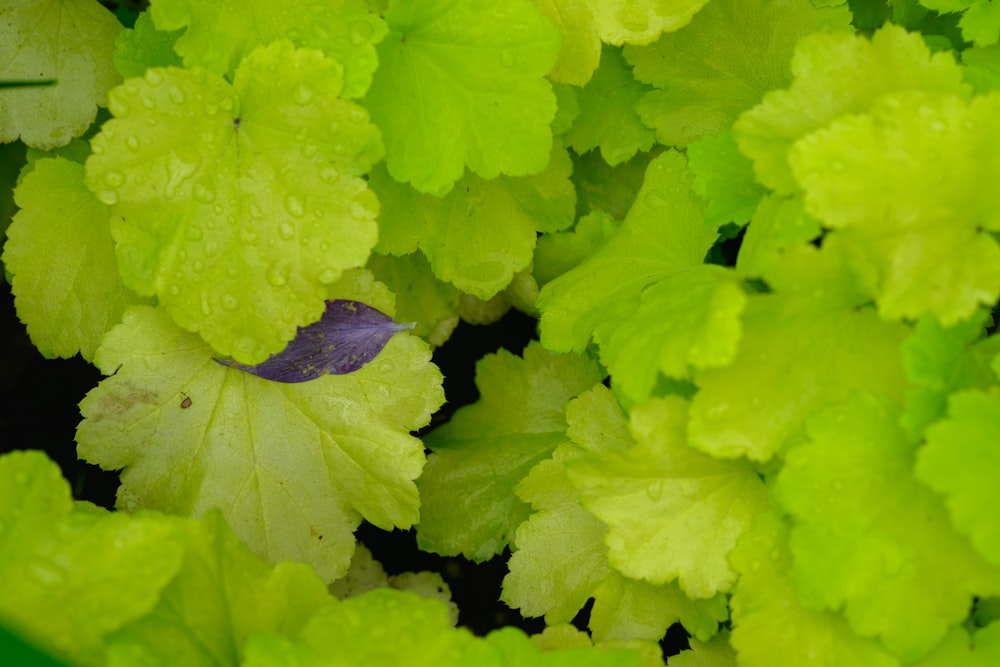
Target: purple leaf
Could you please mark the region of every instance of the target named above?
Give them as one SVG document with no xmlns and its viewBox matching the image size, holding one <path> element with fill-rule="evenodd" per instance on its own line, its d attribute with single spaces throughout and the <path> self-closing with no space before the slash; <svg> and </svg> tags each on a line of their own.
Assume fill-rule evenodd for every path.
<svg viewBox="0 0 1000 667">
<path fill-rule="evenodd" d="M 283 351 L 272 356 L 254 367 L 229 360 L 217 360 L 221 364 L 237 368 L 269 380 L 288 383 L 296 383 L 315 379 L 325 374 L 344 374 L 356 371 L 373 359 L 395 333 L 413 328 L 415 323 L 400 324 L 385 314 L 361 302 L 346 300 L 326 301 L 326 310 L 319 321 L 299 329 L 296 336 Z"/>
</svg>

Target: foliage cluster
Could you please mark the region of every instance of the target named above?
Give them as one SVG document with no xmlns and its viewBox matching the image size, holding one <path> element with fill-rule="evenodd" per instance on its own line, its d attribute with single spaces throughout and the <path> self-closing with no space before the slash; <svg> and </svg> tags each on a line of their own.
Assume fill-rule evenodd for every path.
<svg viewBox="0 0 1000 667">
<path fill-rule="evenodd" d="M 108 376 L 80 404 L 79 457 L 122 474 L 115 513 L 72 501 L 53 464 L 30 452 L 0 458 L 0 620 L 77 665 L 305 665 L 338 664 L 660 665 L 658 642 L 675 622 L 691 634 L 691 649 L 668 660 L 673 665 L 975 666 L 1000 663 L 1000 345 L 990 313 L 1000 294 L 1000 61 L 1000 3 L 984 0 L 585 0 L 154 0 L 145 12 L 111 14 L 94 0 L 29 0 L 0 6 L 0 81 L 57 80 L 57 85 L 0 90 L 0 141 L 28 146 L 23 168 L 6 170 L 16 207 L 2 256 L 21 320 L 46 357 L 81 355 Z M 448 604 L 392 590 L 352 535 L 363 519 L 385 530 L 415 527 L 422 549 L 482 561 L 512 549 L 502 599 L 549 628 L 531 639 L 508 627 L 480 639 L 451 626 Z M 395 334 L 376 358 L 358 371 L 287 385 L 241 371 L 278 353 L 333 300 L 359 301 L 415 327 Z M 431 355 L 459 321 L 490 322 L 512 306 L 539 318 L 539 339 L 518 356 L 503 351 L 478 361 L 480 399 L 422 435 L 445 399 Z M 439 578 L 425 572 L 396 586 L 447 599 Z M 567 625 L 592 600 L 586 634 Z"/>
</svg>

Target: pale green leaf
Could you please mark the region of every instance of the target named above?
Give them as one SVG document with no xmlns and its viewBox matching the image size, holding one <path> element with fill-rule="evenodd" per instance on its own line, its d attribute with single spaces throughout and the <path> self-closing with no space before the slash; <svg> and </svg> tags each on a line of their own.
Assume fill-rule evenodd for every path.
<svg viewBox="0 0 1000 667">
<path fill-rule="evenodd" d="M 700 264 L 717 236 L 717 231 L 704 223 L 704 204 L 691 188 L 691 176 L 684 157 L 670 150 L 649 163 L 644 183 L 622 226 L 588 259 L 573 269 L 545 285 L 539 296 L 538 306 L 542 313 L 541 326 L 542 341 L 548 349 L 583 351 L 592 337 L 600 341 L 608 337 L 620 323 L 638 307 L 641 291 L 651 284 Z"/>
<path fill-rule="evenodd" d="M 276 3 L 269 0 L 216 0 L 209 2 L 194 0 L 155 0 L 149 10 L 157 29 L 163 31 L 184 31 L 173 46 L 187 67 L 202 66 L 221 75 L 231 75 L 254 49 L 282 39 L 289 39 L 298 47 L 318 49 L 339 62 L 344 71 L 344 97 L 352 99 L 364 96 L 378 65 L 375 46 L 388 32 L 385 23 L 378 15 L 370 12 L 364 0 L 285 0 Z"/>
<path fill-rule="evenodd" d="M 969 88 L 962 82 L 962 71 L 950 53 L 942 52 L 932 55 L 921 36 L 894 25 L 885 25 L 870 38 L 842 32 L 809 34 L 798 41 L 792 60 L 793 81 L 787 89 L 769 92 L 759 104 L 741 115 L 733 126 L 734 135 L 742 152 L 753 160 L 758 181 L 783 194 L 793 194 L 797 188 L 788 163 L 788 152 L 793 143 L 841 116 L 865 112 L 879 97 L 894 92 L 908 90 L 936 91 L 965 96 Z"/>
<path fill-rule="evenodd" d="M 19 318 L 24 322 L 34 345 L 46 357 L 70 357 L 78 353 L 90 361 L 103 335 L 119 321 L 126 307 L 143 301 L 125 288 L 118 272 L 110 230 L 110 211 L 85 187 L 83 165 L 61 158 L 39 160 L 15 191 L 15 200 L 20 209 L 8 231 L 8 242 L 4 245 L 3 262 L 13 276 L 12 289 Z"/>
<path fill-rule="evenodd" d="M 988 566 L 953 529 L 941 498 L 913 478 L 914 452 L 898 425 L 898 408 L 871 394 L 855 394 L 848 403 L 824 410 L 807 420 L 808 442 L 789 451 L 774 488 L 778 502 L 794 521 L 790 536 L 796 583 L 804 606 L 814 609 L 842 610 L 854 630 L 863 636 L 878 637 L 902 662 L 910 662 L 926 654 L 944 637 L 949 627 L 964 620 L 975 596 L 1000 593 L 1000 568 Z"/>
<path fill-rule="evenodd" d="M 478 361 L 476 378 L 480 400 L 455 412 L 450 421 L 430 432 L 423 440 L 433 452 L 418 483 L 422 505 L 417 537 L 422 548 L 446 555 L 462 554 L 471 559 L 483 561 L 502 551 L 529 512 L 528 505 L 514 496 L 514 489 L 537 463 L 550 457 L 553 450 L 566 438 L 565 406 L 569 400 L 602 379 L 595 363 L 579 355 L 561 355 L 544 350 L 536 341 L 526 346 L 523 359 L 503 350 Z"/>
<path fill-rule="evenodd" d="M 730 562 L 740 577 L 731 600 L 733 625 L 731 644 L 737 650 L 739 667 L 774 667 L 778 665 L 794 665 L 798 667 L 899 667 L 899 661 L 874 639 L 858 637 L 843 617 L 832 612 L 807 609 L 801 604 L 792 573 L 793 562 L 787 543 L 788 527 L 774 513 L 766 512 L 755 518 L 749 531 L 744 534 L 731 553 Z"/>
<path fill-rule="evenodd" d="M 123 27 L 110 12 L 95 0 L 26 0 L 6 3 L 0 7 L 0 80 L 57 81 L 57 85 L 27 87 L 5 90 L 0 95 L 0 144 L 20 138 L 29 146 L 48 149 L 66 144 L 73 138 L 83 134 L 96 117 L 97 107 L 105 105 L 108 91 L 121 80 L 112 62 L 114 40 Z"/>
<path fill-rule="evenodd" d="M 1000 94 L 983 95 L 968 102 L 957 95 L 913 91 L 883 96 L 867 114 L 841 118 L 793 145 L 788 156 L 793 174 L 803 191 L 807 211 L 835 231 L 825 241 L 850 256 L 855 271 L 874 296 L 883 318 L 917 318 L 930 311 L 946 326 L 969 317 L 980 304 L 993 304 L 1000 295 L 1000 246 L 985 230 L 1000 230 L 1000 196 L 994 189 L 982 187 L 982 182 L 1000 176 L 1000 160 L 996 158 L 1000 142 Z M 941 172 L 941 164 L 954 165 L 945 172 Z"/>
<path fill-rule="evenodd" d="M 375 360 L 352 374 L 330 375 L 299 384 L 275 383 L 217 363 L 209 346 L 175 326 L 161 309 L 137 308 L 126 311 L 124 321 L 107 335 L 95 358 L 99 368 L 109 376 L 80 403 L 84 420 L 77 431 L 78 451 L 82 458 L 108 469 L 123 469 L 117 503 L 123 509 L 151 508 L 198 516 L 217 506 L 242 540 L 268 561 L 294 560 L 310 563 L 327 582 L 345 573 L 354 545 L 351 533 L 363 517 L 385 529 L 416 523 L 419 501 L 414 483 L 424 464 L 423 444 L 408 433 L 426 424 L 443 401 L 440 372 L 431 363 L 427 345 L 405 333 L 393 337 Z"/>
<path fill-rule="evenodd" d="M 647 93 L 636 109 L 647 125 L 656 128 L 658 141 L 668 146 L 684 146 L 700 136 L 717 133 L 730 127 L 739 114 L 759 102 L 767 91 L 786 86 L 791 80 L 789 62 L 798 38 L 813 32 L 848 31 L 851 13 L 845 8 L 816 8 L 806 0 L 712 0 L 683 30 L 665 35 L 649 46 L 627 48 L 625 54 L 637 78 L 660 89 Z"/>
<path fill-rule="evenodd" d="M 326 285 L 335 281 L 343 270 L 364 264 L 375 241 L 377 202 L 362 176 L 382 154 L 377 131 L 362 108 L 339 98 L 341 87 L 340 65 L 314 50 L 295 49 L 285 40 L 253 52 L 240 66 L 233 85 L 205 69 L 156 68 L 112 91 L 110 107 L 116 118 L 107 122 L 93 142 L 94 154 L 87 160 L 87 184 L 112 210 L 112 228 L 120 268 L 126 284 L 142 295 L 155 294 L 182 328 L 198 332 L 220 353 L 243 363 L 258 363 L 284 347 L 297 329 L 320 318 Z"/>
</svg>

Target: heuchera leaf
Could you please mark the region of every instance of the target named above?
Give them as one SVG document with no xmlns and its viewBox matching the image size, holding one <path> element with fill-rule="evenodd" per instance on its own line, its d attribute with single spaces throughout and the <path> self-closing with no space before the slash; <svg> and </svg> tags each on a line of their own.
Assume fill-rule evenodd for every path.
<svg viewBox="0 0 1000 667">
<path fill-rule="evenodd" d="M 161 309 L 138 308 L 127 311 L 122 323 L 107 334 L 94 360 L 110 376 L 80 403 L 84 419 L 76 433 L 80 457 L 109 469 L 123 469 L 117 504 L 124 509 L 153 508 L 196 516 L 218 506 L 241 539 L 271 563 L 289 559 L 309 563 L 329 582 L 346 572 L 354 544 L 351 533 L 364 517 L 379 527 L 408 526 L 417 521 L 419 501 L 414 481 L 424 467 L 424 445 L 409 432 L 424 426 L 444 400 L 439 370 L 430 362 L 430 350 L 414 336 L 393 336 L 375 362 L 347 375 L 325 375 L 310 382 L 291 384 L 271 382 L 214 362 L 212 349 L 195 336 L 178 328 Z M 378 308 L 391 311 L 390 302 Z"/>
<path fill-rule="evenodd" d="M 690 443 L 697 448 L 720 457 L 744 456 L 764 462 L 780 451 L 801 428 L 802 420 L 821 407 L 846 400 L 854 390 L 866 390 L 885 395 L 902 404 L 906 383 L 898 348 L 908 333 L 906 325 L 882 321 L 862 293 L 857 290 L 841 258 L 806 244 L 785 252 L 781 271 L 772 271 L 772 294 L 749 294 L 743 314 L 740 346 L 731 363 L 724 367 L 693 370 L 692 377 L 699 389 L 691 403 Z"/>
<path fill-rule="evenodd" d="M 904 662 L 910 662 L 929 652 L 944 636 L 950 626 L 961 622 L 968 612 L 973 597 L 1000 593 L 1000 568 L 990 566 L 977 555 L 965 538 L 954 531 L 941 498 L 913 477 L 914 452 L 898 425 L 898 408 L 870 394 L 855 394 L 847 404 L 826 409 L 807 420 L 808 442 L 789 451 L 775 485 L 775 497 L 794 522 L 789 538 L 797 585 L 803 605 L 815 609 L 843 610 L 853 629 L 863 636 L 877 637 Z"/>
<path fill-rule="evenodd" d="M 578 95 L 580 112 L 569 131 L 563 137 L 567 145 L 580 154 L 598 147 L 602 156 L 609 165 L 614 166 L 630 159 L 639 151 L 647 151 L 653 146 L 654 132 L 642 123 L 634 109 L 635 103 L 651 88 L 635 80 L 632 75 L 631 69 L 624 61 L 620 49 L 605 45 L 602 51 L 600 65 L 593 77 Z"/>
<path fill-rule="evenodd" d="M 387 33 L 386 23 L 361 0 L 330 0 L 319 2 L 312 0 L 216 0 L 209 2 L 194 0 L 154 0 L 149 11 L 158 30 L 165 31 L 185 30 L 173 46 L 188 67 L 203 66 L 221 75 L 231 75 L 245 57 L 257 47 L 267 45 L 277 40 L 289 39 L 298 47 L 318 49 L 339 62 L 344 70 L 343 98 L 352 99 L 362 97 L 370 85 L 372 74 L 378 65 L 375 46 Z"/>
<path fill-rule="evenodd" d="M 123 28 L 113 14 L 94 0 L 28 0 L 21 2 L 5 2 L 0 9 L 0 81 L 58 80 L 58 85 L 22 87 L 4 90 L 0 96 L 0 143 L 12 142 L 19 137 L 30 146 L 47 149 L 66 144 L 74 137 L 82 135 L 96 117 L 97 107 L 105 104 L 108 91 L 121 80 L 113 65 L 112 54 L 115 37 Z"/>
<path fill-rule="evenodd" d="M 848 255 L 855 271 L 875 298 L 883 318 L 917 318 L 929 311 L 946 327 L 970 316 L 980 304 L 994 304 L 1000 296 L 1000 247 L 988 231 L 1000 230 L 1000 196 L 993 188 L 982 188 L 982 182 L 1000 178 L 1000 121 L 1000 94 L 983 95 L 968 102 L 958 95 L 909 91 L 885 95 L 872 106 L 868 114 L 843 118 L 795 143 L 788 156 L 793 175 L 803 191 L 807 211 L 834 230 L 824 242 Z M 941 175 L 941 164 L 950 165 L 946 175 Z"/>
<path fill-rule="evenodd" d="M 424 442 L 433 452 L 418 483 L 422 506 L 417 538 L 421 548 L 445 555 L 462 554 L 471 559 L 483 561 L 502 551 L 518 525 L 528 516 L 528 505 L 514 496 L 514 489 L 537 462 L 550 457 L 553 449 L 564 440 L 566 425 L 564 414 L 566 402 L 602 379 L 596 363 L 577 355 L 562 355 L 544 350 L 536 341 L 528 344 L 521 358 L 501 349 L 498 353 L 484 357 L 477 364 L 476 383 L 481 396 L 477 402 L 459 409 L 447 423 L 428 433 Z"/>
<path fill-rule="evenodd" d="M 0 584 L 5 592 L 0 598 L 0 623 L 75 664 L 90 666 L 106 665 L 106 637 L 153 608 L 164 588 L 181 567 L 183 548 L 177 525 L 158 516 L 129 516 L 123 513 L 74 511 L 68 483 L 62 477 L 59 467 L 39 451 L 13 452 L 0 457 Z"/>
<path fill-rule="evenodd" d="M 550 20 L 562 32 L 562 43 L 556 64 L 549 74 L 549 78 L 558 83 L 581 87 L 586 84 L 598 66 L 601 53 L 601 41 L 592 6 L 592 0 L 532 0 L 544 16 Z"/>
<path fill-rule="evenodd" d="M 669 150 L 649 163 L 642 187 L 622 226 L 589 259 L 546 285 L 539 294 L 538 307 L 542 314 L 540 326 L 542 341 L 547 348 L 559 351 L 583 351 L 593 336 L 599 342 L 607 339 L 614 330 L 638 305 L 643 289 L 659 280 L 700 265 L 717 236 L 717 231 L 704 223 L 704 204 L 691 189 L 691 175 L 683 155 Z"/>
<path fill-rule="evenodd" d="M 774 667 L 778 665 L 794 665 L 804 667 L 838 667 L 849 665 L 860 667 L 899 667 L 899 661 L 876 640 L 858 636 L 842 616 L 833 612 L 808 609 L 801 603 L 792 572 L 793 562 L 788 549 L 788 526 L 771 511 L 756 516 L 749 531 L 744 534 L 730 554 L 730 563 L 739 576 L 730 604 L 733 624 L 731 644 L 737 650 L 739 667 Z"/>
<path fill-rule="evenodd" d="M 527 0 L 426 0 L 422 2 L 393 3 L 385 17 L 391 32 L 378 48 L 379 66 L 364 102 L 385 138 L 387 170 L 398 181 L 411 184 L 416 190 L 440 196 L 448 192 L 467 166 L 482 178 L 491 179 L 502 173 L 517 176 L 543 171 L 548 160 L 553 139 L 549 127 L 556 110 L 556 99 L 544 75 L 554 66 L 560 43 L 560 32 Z"/>
<path fill-rule="evenodd" d="M 576 198 L 570 176 L 572 164 L 565 148 L 555 147 L 546 168 L 541 173 L 517 178 L 502 176 L 489 180 L 467 173 L 446 196 L 440 197 L 421 193 L 392 179 L 383 168 L 375 168 L 369 181 L 382 202 L 377 250 L 384 253 L 407 254 L 419 248 L 427 257 L 436 276 L 465 292 L 484 300 L 490 299 L 510 284 L 515 274 L 529 267 L 538 232 L 553 232 L 571 226 L 574 217 Z"/>
<path fill-rule="evenodd" d="M 740 225 L 746 224 L 751 218 L 757 206 L 767 191 L 755 179 L 751 162 L 740 152 L 730 131 L 726 130 L 716 135 L 704 135 L 689 145 L 687 151 L 690 169 L 694 175 L 694 191 L 706 201 L 706 224 L 720 226 L 730 222 Z"/>
<path fill-rule="evenodd" d="M 345 300 L 334 300 L 326 302 L 326 308 L 320 320 L 305 327 L 300 327 L 296 336 L 283 351 L 252 367 L 228 360 L 219 360 L 222 364 L 243 370 L 268 380 L 291 383 L 312 380 L 326 374 L 344 374 L 356 371 L 369 362 L 381 351 L 395 333 L 413 328 L 414 324 L 399 324 L 387 315 L 361 302 Z"/>
<path fill-rule="evenodd" d="M 94 154 L 87 160 L 87 184 L 112 210 L 112 230 L 121 272 L 126 284 L 142 295 L 156 294 L 178 324 L 190 331 L 196 331 L 221 354 L 246 364 L 256 364 L 284 348 L 298 328 L 320 318 L 327 284 L 334 282 L 343 270 L 364 264 L 375 241 L 377 202 L 362 176 L 382 156 L 379 135 L 362 108 L 340 98 L 341 66 L 316 50 L 296 49 L 286 40 L 252 52 L 238 67 L 233 85 L 205 69 L 154 68 L 111 92 L 110 108 L 114 116 L 93 140 Z"/>
<path fill-rule="evenodd" d="M 769 92 L 759 104 L 741 115 L 733 126 L 734 135 L 742 152 L 753 160 L 756 176 L 761 183 L 783 194 L 791 194 L 798 191 L 787 160 L 789 149 L 794 142 L 845 114 L 863 113 L 881 96 L 895 91 L 914 90 L 937 91 L 966 96 L 969 88 L 962 82 L 962 71 L 949 52 L 931 54 L 921 35 L 909 33 L 901 27 L 889 24 L 875 32 L 871 38 L 842 32 L 810 34 L 798 40 L 792 60 L 793 81 L 788 89 Z"/>
<path fill-rule="evenodd" d="M 518 486 L 517 495 L 535 510 L 516 530 L 516 548 L 509 562 L 510 573 L 504 578 L 502 599 L 526 616 L 545 616 L 548 626 L 573 620 L 590 597 L 594 599 L 588 623 L 595 640 L 638 639 L 659 640 L 668 626 L 679 620 L 693 636 L 707 640 L 726 616 L 724 595 L 707 600 L 693 600 L 682 593 L 675 582 L 657 585 L 624 576 L 610 565 L 605 540 L 607 526 L 582 506 L 580 493 L 567 476 L 567 468 L 587 455 L 621 451 L 634 446 L 625 417 L 609 389 L 599 385 L 570 402 L 567 408 L 568 433 L 574 442 L 558 446 L 551 460 L 540 462 Z"/>
<path fill-rule="evenodd" d="M 995 390 L 989 392 L 970 390 L 954 393 L 948 400 L 947 418 L 930 426 L 926 433 L 926 445 L 919 450 L 915 471 L 917 478 L 945 497 L 950 517 L 956 529 L 967 536 L 980 556 L 993 565 L 1000 566 L 1000 530 L 993 510 L 1000 497 L 1000 456 L 995 444 L 1000 433 L 1000 399 Z"/>
<path fill-rule="evenodd" d="M 113 56 L 116 70 L 125 78 L 142 76 L 147 68 L 156 67 L 180 66 L 184 63 L 174 50 L 174 45 L 182 31 L 166 32 L 155 28 L 151 12 L 140 12 L 132 29 L 122 30 L 115 41 Z"/>
<path fill-rule="evenodd" d="M 694 17 L 709 0 L 590 0 L 601 40 L 613 45 L 632 44 L 648 44 L 665 32 L 677 31 L 689 24 Z"/>
<path fill-rule="evenodd" d="M 417 323 L 413 332 L 435 347 L 442 345 L 447 341 L 459 320 L 458 313 L 461 293 L 455 287 L 440 280 L 435 276 L 425 256 L 419 252 L 399 256 L 372 254 L 367 266 L 379 281 L 387 285 L 396 296 L 396 313 L 399 320 Z"/>
<path fill-rule="evenodd" d="M 8 242 L 4 245 L 3 262 L 13 277 L 11 282 L 18 316 L 25 324 L 34 345 L 46 357 L 70 357 L 78 353 L 90 361 L 103 335 L 118 322 L 127 305 L 144 302 L 123 286 L 115 259 L 109 224 L 109 210 L 85 185 L 83 165 L 63 158 L 47 158 L 38 161 L 15 190 L 15 200 L 20 209 L 8 230 Z"/>
<path fill-rule="evenodd" d="M 666 34 L 649 46 L 625 48 L 625 57 L 633 65 L 635 77 L 660 89 L 646 94 L 636 108 L 646 125 L 656 128 L 658 142 L 671 146 L 684 146 L 700 136 L 726 130 L 741 112 L 758 103 L 766 92 L 787 85 L 790 80 L 789 61 L 798 37 L 818 31 L 847 31 L 850 27 L 850 13 L 847 8 L 816 8 L 810 1 L 790 0 L 711 0 L 683 30 Z"/>
<path fill-rule="evenodd" d="M 638 445 L 622 452 L 611 452 L 567 464 L 571 480 L 581 491 L 583 505 L 609 526 L 606 541 L 612 566 L 627 575 L 660 584 L 677 580 L 682 590 L 693 598 L 707 598 L 727 591 L 737 578 L 725 558 L 756 513 L 768 509 L 767 490 L 751 465 L 744 461 L 720 461 L 689 447 L 686 440 L 687 404 L 682 398 L 651 399 L 631 412 L 631 430 Z"/>
</svg>

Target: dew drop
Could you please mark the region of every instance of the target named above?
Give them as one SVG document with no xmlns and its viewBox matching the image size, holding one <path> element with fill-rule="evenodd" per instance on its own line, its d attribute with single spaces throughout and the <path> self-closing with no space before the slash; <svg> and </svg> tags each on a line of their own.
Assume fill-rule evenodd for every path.
<svg viewBox="0 0 1000 667">
<path fill-rule="evenodd" d="M 180 288 L 176 285 L 171 285 L 168 289 L 168 293 L 173 296 L 177 296 L 180 292 Z"/>
<path fill-rule="evenodd" d="M 138 87 L 134 84 L 128 84 L 123 87 L 128 96 L 134 96 L 138 94 Z"/>
<path fill-rule="evenodd" d="M 118 194 L 114 191 L 108 190 L 97 192 L 97 196 L 100 201 L 107 205 L 113 205 L 117 203 L 119 199 Z"/>
<path fill-rule="evenodd" d="M 226 98 L 220 101 L 219 105 L 224 111 L 229 111 L 233 109 L 233 102 L 231 98 Z"/>
<path fill-rule="evenodd" d="M 208 103 L 203 107 L 205 115 L 212 117 L 218 113 L 219 109 L 218 105 L 212 103 Z"/>
<path fill-rule="evenodd" d="M 172 86 L 168 93 L 169 98 L 176 104 L 183 104 L 186 100 L 186 96 L 180 88 L 176 86 Z"/>
<path fill-rule="evenodd" d="M 213 310 L 207 293 L 202 293 L 201 298 L 201 313 L 207 317 L 213 314 Z"/>
<path fill-rule="evenodd" d="M 646 493 L 650 500 L 657 502 L 662 498 L 663 490 L 663 480 L 656 480 L 648 485 L 646 488 Z"/>
<path fill-rule="evenodd" d="M 729 409 L 729 404 L 718 404 L 707 409 L 705 413 L 705 419 L 708 421 L 718 421 L 724 418 Z"/>
<path fill-rule="evenodd" d="M 155 102 L 152 98 L 148 97 L 143 97 L 141 101 L 142 106 L 147 109 L 153 109 L 155 106 Z"/>
<path fill-rule="evenodd" d="M 299 218 L 303 217 L 305 213 L 305 208 L 301 199 L 293 194 L 286 196 L 284 202 L 287 212 L 294 217 Z"/>
<path fill-rule="evenodd" d="M 118 97 L 120 96 L 111 96 L 109 100 L 109 104 L 108 108 L 115 117 L 120 118 L 127 116 L 132 108 Z"/>
<path fill-rule="evenodd" d="M 155 68 L 151 68 L 146 71 L 144 77 L 146 81 L 150 86 L 157 87 L 163 83 L 163 75 Z"/>
<path fill-rule="evenodd" d="M 239 300 L 232 295 L 227 294 L 222 297 L 221 302 L 223 308 L 228 311 L 235 311 L 239 306 Z"/>
<path fill-rule="evenodd" d="M 221 216 L 224 212 L 224 207 L 220 204 L 216 204 L 213 208 L 213 212 L 217 215 Z"/>
<path fill-rule="evenodd" d="M 140 141 L 135 135 L 131 135 L 126 138 L 126 146 L 129 150 L 133 152 L 137 152 L 140 148 Z"/>
<path fill-rule="evenodd" d="M 284 286 L 287 282 L 290 271 L 290 264 L 286 261 L 280 260 L 271 264 L 265 273 L 265 277 L 270 284 L 276 287 Z"/>
<path fill-rule="evenodd" d="M 234 267 L 231 267 L 227 268 L 226 273 L 227 277 L 231 279 L 235 279 L 238 275 L 238 270 Z"/>
<path fill-rule="evenodd" d="M 292 240 L 295 236 L 295 229 L 293 225 L 286 222 L 280 223 L 278 231 L 280 236 L 283 240 L 288 241 Z"/>
<path fill-rule="evenodd" d="M 501 63 L 503 67 L 509 68 L 513 66 L 515 62 L 514 56 L 512 52 L 506 49 L 501 52 Z"/>
<path fill-rule="evenodd" d="M 195 260 L 193 263 L 193 267 L 194 271 L 199 272 L 199 273 L 203 271 L 205 267 L 204 268 L 204 263 L 200 260 Z"/>
<path fill-rule="evenodd" d="M 200 227 L 192 225 L 187 227 L 185 231 L 185 235 L 188 240 L 195 241 L 199 240 L 203 237 L 203 233 Z"/>
<path fill-rule="evenodd" d="M 368 115 L 366 111 L 361 107 L 355 105 L 350 107 L 349 112 L 349 116 L 352 121 L 357 122 L 366 122 L 368 119 Z"/>
<path fill-rule="evenodd" d="M 645 204 L 653 208 L 661 208 L 666 207 L 667 201 L 663 193 L 656 190 L 649 190 L 644 197 Z"/>
<path fill-rule="evenodd" d="M 325 284 L 329 284 L 335 281 L 339 276 L 339 272 L 334 269 L 330 268 L 326 268 L 319 273 L 318 278 L 321 283 Z"/>
<path fill-rule="evenodd" d="M 336 183 L 338 179 L 338 173 L 336 169 L 332 168 L 324 168 L 320 170 L 319 175 L 320 179 L 325 183 L 331 185 Z"/>
<path fill-rule="evenodd" d="M 311 158 L 315 156 L 318 151 L 318 146 L 311 144 L 307 144 L 303 146 L 301 152 L 304 158 Z"/>
<path fill-rule="evenodd" d="M 193 188 L 193 195 L 196 200 L 203 203 L 210 203 L 214 201 L 216 197 L 216 194 L 214 190 L 200 183 L 196 183 Z"/>
<path fill-rule="evenodd" d="M 124 183 L 125 179 L 124 174 L 118 171 L 113 170 L 107 172 L 104 177 L 105 184 L 111 187 L 119 187 Z"/>
<path fill-rule="evenodd" d="M 313 100 L 313 90 L 304 84 L 299 84 L 293 92 L 292 96 L 295 103 L 299 105 L 307 105 Z"/>
</svg>

